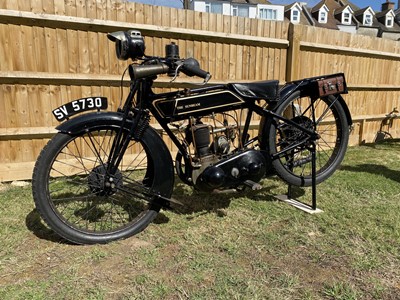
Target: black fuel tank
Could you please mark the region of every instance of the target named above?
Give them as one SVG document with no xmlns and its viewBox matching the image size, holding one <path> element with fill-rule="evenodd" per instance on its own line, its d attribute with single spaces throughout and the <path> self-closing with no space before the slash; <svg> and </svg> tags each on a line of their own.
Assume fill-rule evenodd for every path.
<svg viewBox="0 0 400 300">
<path fill-rule="evenodd" d="M 163 117 L 175 120 L 181 120 L 186 118 L 189 116 L 203 116 L 215 112 L 227 111 L 233 109 L 235 109 L 242 105 L 245 101 L 241 97 L 230 91 L 226 90 L 220 90 L 207 93 L 203 93 L 195 95 L 186 96 L 178 98 L 166 99 L 162 99 L 154 101 L 153 104 L 158 113 Z"/>
</svg>

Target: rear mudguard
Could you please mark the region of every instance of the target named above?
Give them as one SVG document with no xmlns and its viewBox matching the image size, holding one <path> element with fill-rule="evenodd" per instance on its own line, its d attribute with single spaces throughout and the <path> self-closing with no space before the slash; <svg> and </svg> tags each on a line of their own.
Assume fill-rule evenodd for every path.
<svg viewBox="0 0 400 300">
<path fill-rule="evenodd" d="M 307 79 L 286 84 L 281 89 L 279 95 L 279 101 L 274 105 L 274 109 L 276 108 L 293 93 L 300 90 L 301 97 L 309 96 L 312 97 L 318 97 L 316 93 L 319 90 L 315 83 L 314 78 L 309 78 L 311 79 Z M 348 123 L 350 127 L 353 124 L 351 114 L 347 105 L 341 94 L 337 94 L 338 100 L 343 108 L 345 112 Z"/>
<path fill-rule="evenodd" d="M 279 96 L 279 101 L 270 104 L 268 107 L 269 110 L 274 111 L 291 95 L 296 91 L 300 91 L 301 98 L 306 96 L 318 98 L 316 91 L 317 87 L 315 84 L 314 78 L 310 78 L 312 79 L 307 79 L 288 83 L 281 88 Z M 266 121 L 269 116 L 270 115 L 266 114 L 260 120 L 259 128 L 258 132 L 260 144 L 262 149 L 265 149 L 268 137 L 268 129 L 266 125 Z M 348 107 L 346 103 L 341 94 L 337 94 L 338 100 L 344 110 L 349 127 L 350 129 L 353 122 L 352 123 L 352 118 Z M 267 163 L 267 170 L 271 170 L 266 172 L 268 176 L 274 173 L 273 170 L 271 157 L 268 153 L 264 153 Z"/>
<path fill-rule="evenodd" d="M 316 85 L 309 81 L 299 81 L 297 82 L 289 83 L 282 87 L 280 93 L 279 101 L 268 107 L 269 110 L 274 111 L 291 95 L 296 91 L 300 91 L 300 96 L 304 97 L 308 96 L 317 98 L 315 91 Z M 344 99 L 341 94 L 337 94 L 337 100 L 343 108 L 346 115 L 346 117 L 349 127 L 353 124 L 351 114 L 347 105 Z M 267 129 L 263 127 L 265 127 L 266 122 L 266 118 L 268 118 L 268 114 L 262 116 L 259 127 L 259 137 L 262 139 L 267 133 Z"/>
<path fill-rule="evenodd" d="M 143 145 L 146 149 L 150 158 L 152 159 L 151 163 L 157 168 L 161 168 L 165 176 L 157 182 L 154 182 L 154 186 L 157 187 L 158 192 L 162 197 L 171 198 L 174 182 L 174 175 L 173 162 L 169 150 L 156 130 L 149 126 L 144 131 L 140 138 Z M 71 119 L 61 124 L 56 128 L 59 132 L 71 135 L 79 135 L 94 128 L 111 127 L 116 129 L 121 127 L 123 123 L 123 114 L 115 112 L 97 112 L 81 115 Z M 124 124 L 124 128 L 130 130 L 134 120 L 128 118 Z"/>
</svg>

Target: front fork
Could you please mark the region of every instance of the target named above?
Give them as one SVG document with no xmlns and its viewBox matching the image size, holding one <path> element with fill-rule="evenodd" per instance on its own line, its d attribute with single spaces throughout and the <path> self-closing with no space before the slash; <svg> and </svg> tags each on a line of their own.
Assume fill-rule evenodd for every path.
<svg viewBox="0 0 400 300">
<path fill-rule="evenodd" d="M 132 106 L 134 99 L 135 95 L 139 89 L 140 84 L 137 80 L 131 85 L 130 92 L 124 105 L 122 109 L 118 109 L 123 113 L 122 123 L 116 137 L 113 142 L 108 159 L 107 164 L 107 176 L 111 176 L 116 174 L 122 159 L 131 139 L 137 139 L 141 138 L 142 134 L 149 124 L 150 117 L 148 111 L 140 109 L 132 112 Z M 133 112 L 133 121 L 130 128 L 130 132 L 124 130 L 127 119 L 132 117 Z"/>
</svg>

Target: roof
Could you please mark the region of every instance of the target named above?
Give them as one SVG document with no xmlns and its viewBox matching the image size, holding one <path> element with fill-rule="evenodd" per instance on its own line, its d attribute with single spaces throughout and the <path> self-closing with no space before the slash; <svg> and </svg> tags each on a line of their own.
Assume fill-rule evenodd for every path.
<svg viewBox="0 0 400 300">
<path fill-rule="evenodd" d="M 301 8 L 303 7 L 298 3 L 300 2 L 294 2 L 290 4 L 284 6 L 284 11 L 288 11 L 289 10 L 295 6 L 299 6 Z"/>
<path fill-rule="evenodd" d="M 306 25 L 310 25 L 315 26 L 315 24 L 310 14 L 305 5 L 302 5 L 301 2 L 296 1 L 284 7 L 284 17 L 290 21 L 291 8 L 298 6 L 301 8 L 300 13 L 300 19 L 298 24 Z"/>
<path fill-rule="evenodd" d="M 348 5 L 341 7 L 337 9 L 335 9 L 334 14 L 336 15 L 340 14 L 344 11 L 349 8 L 350 12 L 353 13 L 354 13 L 354 12 L 349 5 Z"/>
<path fill-rule="evenodd" d="M 231 0 L 232 3 L 243 4 L 251 4 L 255 5 L 260 4 L 272 4 L 269 1 L 265 0 Z"/>
<path fill-rule="evenodd" d="M 312 6 L 311 13 L 315 13 L 315 12 L 320 10 L 325 4 L 326 6 L 325 1 L 326 0 L 322 0 L 313 7 Z"/>
<path fill-rule="evenodd" d="M 381 18 L 385 17 L 388 13 L 393 12 L 393 16 L 395 15 L 393 10 L 391 9 L 386 10 L 381 12 L 376 13 L 376 18 L 380 19 Z"/>
<path fill-rule="evenodd" d="M 315 26 L 329 29 L 333 29 L 338 30 L 338 25 L 342 25 L 340 17 L 341 13 L 345 7 L 350 6 L 350 8 L 357 7 L 347 2 L 349 1 L 329 0 L 323 0 L 313 7 L 312 7 L 310 11 L 315 23 Z M 325 5 L 329 9 L 327 23 L 319 23 L 318 18 L 319 10 Z M 355 22 L 352 18 L 351 24 L 349 24 L 353 26 L 357 26 Z M 342 3 L 344 4 L 345 1 L 346 3 L 343 7 Z"/>
<path fill-rule="evenodd" d="M 367 7 L 354 12 L 354 16 L 358 22 L 358 26 L 360 27 L 371 28 L 380 28 L 381 26 L 380 22 L 379 22 L 375 16 L 375 12 L 373 10 L 370 6 Z M 370 9 L 373 13 L 372 18 L 372 24 L 370 25 L 364 25 L 363 22 L 363 17 L 365 12 Z"/>
<path fill-rule="evenodd" d="M 351 1 L 345 0 L 340 0 L 340 3 L 342 3 L 343 6 L 345 6 L 349 5 L 351 7 L 353 11 L 359 10 L 360 8 L 352 3 Z M 337 1 L 335 2 L 339 2 L 339 0 Z"/>
<path fill-rule="evenodd" d="M 375 13 L 371 7 L 369 6 L 362 9 L 360 9 L 356 11 L 354 11 L 354 15 L 357 16 L 362 15 L 369 9 L 371 9 L 374 14 L 375 14 Z"/>
</svg>

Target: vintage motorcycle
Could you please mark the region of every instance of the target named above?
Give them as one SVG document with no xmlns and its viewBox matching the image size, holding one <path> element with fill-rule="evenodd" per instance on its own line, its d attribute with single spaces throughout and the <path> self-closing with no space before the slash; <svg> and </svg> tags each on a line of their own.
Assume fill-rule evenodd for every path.
<svg viewBox="0 0 400 300">
<path fill-rule="evenodd" d="M 201 69 L 197 60 L 180 58 L 178 45 L 172 43 L 165 46 L 166 57 L 145 56 L 145 41 L 138 30 L 111 32 L 107 37 L 115 43 L 117 59 L 134 61 L 127 68 L 131 79 L 129 94 L 116 112 L 100 111 L 108 108 L 107 98 L 98 96 L 79 99 L 56 108 L 53 112 L 56 119 L 63 122 L 57 128 L 58 132 L 42 150 L 34 167 L 32 185 L 35 205 L 42 218 L 57 234 L 74 243 L 83 244 L 105 243 L 134 235 L 148 226 L 161 209 L 180 202 L 172 198 L 175 173 L 181 181 L 199 190 L 210 193 L 216 190 L 233 189 L 242 190 L 249 188 L 256 190 L 261 188 L 260 181 L 268 174 L 276 174 L 289 184 L 295 186 L 308 186 L 322 182 L 333 174 L 343 159 L 347 146 L 352 119 L 348 108 L 341 94 L 347 93 L 345 78 L 342 73 L 298 80 L 279 86 L 278 80 L 210 85 L 157 94 L 152 91 L 153 82 L 160 74 L 166 74 L 174 79 L 182 73 L 203 78 L 206 84 L 211 77 L 209 73 Z M 175 162 L 162 136 L 150 123 L 151 115 L 176 147 Z M 254 134 L 254 122 L 258 127 L 258 133 Z M 255 115 L 260 116 L 258 121 L 253 121 Z M 77 115 L 90 110 L 95 111 Z"/>
</svg>

